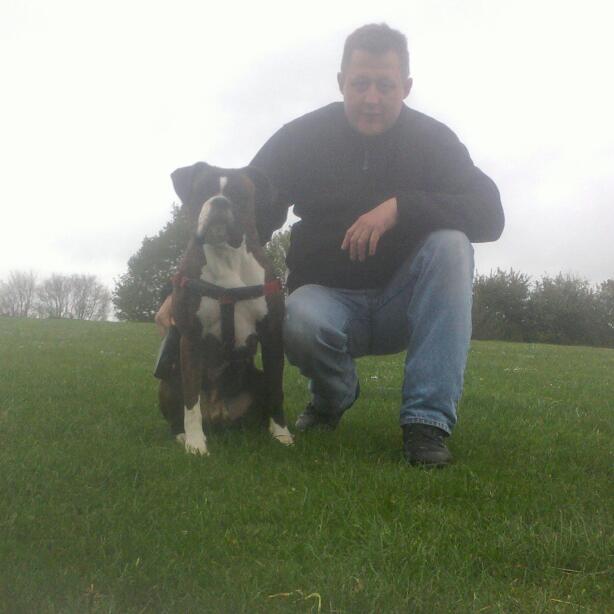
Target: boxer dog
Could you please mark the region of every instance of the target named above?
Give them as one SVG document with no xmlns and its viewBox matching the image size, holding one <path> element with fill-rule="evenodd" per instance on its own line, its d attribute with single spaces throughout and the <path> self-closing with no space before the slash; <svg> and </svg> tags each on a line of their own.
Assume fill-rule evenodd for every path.
<svg viewBox="0 0 614 614">
<path fill-rule="evenodd" d="M 206 432 L 215 427 L 256 423 L 266 425 L 274 438 L 288 446 L 294 441 L 287 428 L 284 415 L 282 382 L 284 361 L 282 338 L 284 299 L 280 282 L 274 276 L 273 269 L 260 243 L 255 220 L 255 196 L 270 189 L 265 178 L 252 169 L 235 170 L 216 168 L 200 162 L 192 166 L 178 169 L 171 174 L 174 187 L 181 201 L 193 233 L 173 282 L 171 314 L 176 326 L 174 333 L 179 339 L 179 368 L 161 378 L 159 396 L 161 411 L 171 425 L 171 430 L 189 453 L 208 455 Z M 256 368 L 254 359 L 260 343 L 263 370 Z"/>
</svg>

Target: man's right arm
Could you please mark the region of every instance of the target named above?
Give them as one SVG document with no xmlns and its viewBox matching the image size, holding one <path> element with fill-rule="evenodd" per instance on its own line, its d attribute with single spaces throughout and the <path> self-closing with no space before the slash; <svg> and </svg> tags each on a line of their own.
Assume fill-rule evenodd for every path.
<svg viewBox="0 0 614 614">
<path fill-rule="evenodd" d="M 272 193 L 264 198 L 256 198 L 256 217 L 257 227 L 261 243 L 264 244 L 270 240 L 274 231 L 282 227 L 286 220 L 289 206 L 291 205 L 292 167 L 292 139 L 286 127 L 282 127 L 263 145 L 249 165 L 264 174 L 273 187 Z"/>
</svg>

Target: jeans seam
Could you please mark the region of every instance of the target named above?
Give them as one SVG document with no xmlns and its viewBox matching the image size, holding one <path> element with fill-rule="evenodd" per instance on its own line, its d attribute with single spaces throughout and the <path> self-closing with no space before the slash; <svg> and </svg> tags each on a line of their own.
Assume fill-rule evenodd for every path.
<svg viewBox="0 0 614 614">
<path fill-rule="evenodd" d="M 411 277 L 405 280 L 405 283 L 396 289 L 394 293 L 389 295 L 385 297 L 381 297 L 379 301 L 377 302 L 375 312 L 379 311 L 395 299 L 400 295 L 404 293 L 410 289 L 412 285 L 415 285 L 415 275 L 412 275 Z"/>
</svg>

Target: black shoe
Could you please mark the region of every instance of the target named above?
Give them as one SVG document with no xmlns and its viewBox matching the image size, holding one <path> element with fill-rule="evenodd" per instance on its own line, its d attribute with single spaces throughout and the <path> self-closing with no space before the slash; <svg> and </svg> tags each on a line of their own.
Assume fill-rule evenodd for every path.
<svg viewBox="0 0 614 614">
<path fill-rule="evenodd" d="M 322 430 L 335 430 L 339 423 L 343 414 L 349 407 L 344 410 L 340 413 L 333 415 L 329 413 L 321 413 L 316 410 L 311 401 L 302 413 L 298 417 L 295 423 L 295 428 L 299 431 L 304 432 L 310 429 L 314 428 Z M 360 382 L 357 381 L 356 391 L 353 403 L 357 400 L 360 395 Z"/>
<path fill-rule="evenodd" d="M 304 432 L 311 429 L 327 430 L 331 431 L 336 429 L 341 417 L 340 415 L 336 416 L 317 412 L 312 403 L 309 403 L 303 412 L 298 417 L 295 424 L 295 428 L 300 432 Z"/>
<path fill-rule="evenodd" d="M 445 444 L 444 439 L 449 435 L 444 431 L 436 427 L 417 423 L 402 426 L 403 434 L 403 449 L 405 458 L 411 465 L 419 465 L 427 468 L 444 467 L 452 462 L 452 455 Z"/>
</svg>

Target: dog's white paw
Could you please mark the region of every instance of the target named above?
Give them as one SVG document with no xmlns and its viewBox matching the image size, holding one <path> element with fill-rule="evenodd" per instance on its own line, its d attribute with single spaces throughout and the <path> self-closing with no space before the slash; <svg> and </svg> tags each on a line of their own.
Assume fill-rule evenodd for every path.
<svg viewBox="0 0 614 614">
<path fill-rule="evenodd" d="M 293 445 L 294 441 L 292 434 L 289 431 L 287 427 L 283 427 L 279 425 L 271 418 L 269 422 L 269 431 L 274 438 L 282 444 L 288 446 Z"/>
<path fill-rule="evenodd" d="M 206 440 L 203 434 L 194 434 L 190 435 L 185 435 L 185 446 L 186 452 L 197 455 L 201 455 L 205 456 L 209 455 L 208 448 L 207 450 Z"/>
<path fill-rule="evenodd" d="M 185 438 L 184 443 L 186 452 L 197 455 L 208 455 L 206 440 L 203 430 L 201 409 L 198 401 L 192 409 L 185 408 L 184 416 Z"/>
<path fill-rule="evenodd" d="M 182 445 L 185 445 L 185 442 L 186 438 L 185 433 L 180 433 L 175 436 L 175 440 Z"/>
<path fill-rule="evenodd" d="M 292 434 L 288 431 L 287 433 L 283 433 L 279 435 L 274 435 L 275 439 L 284 445 L 289 446 L 293 445 L 294 444 L 294 440 Z"/>
</svg>

